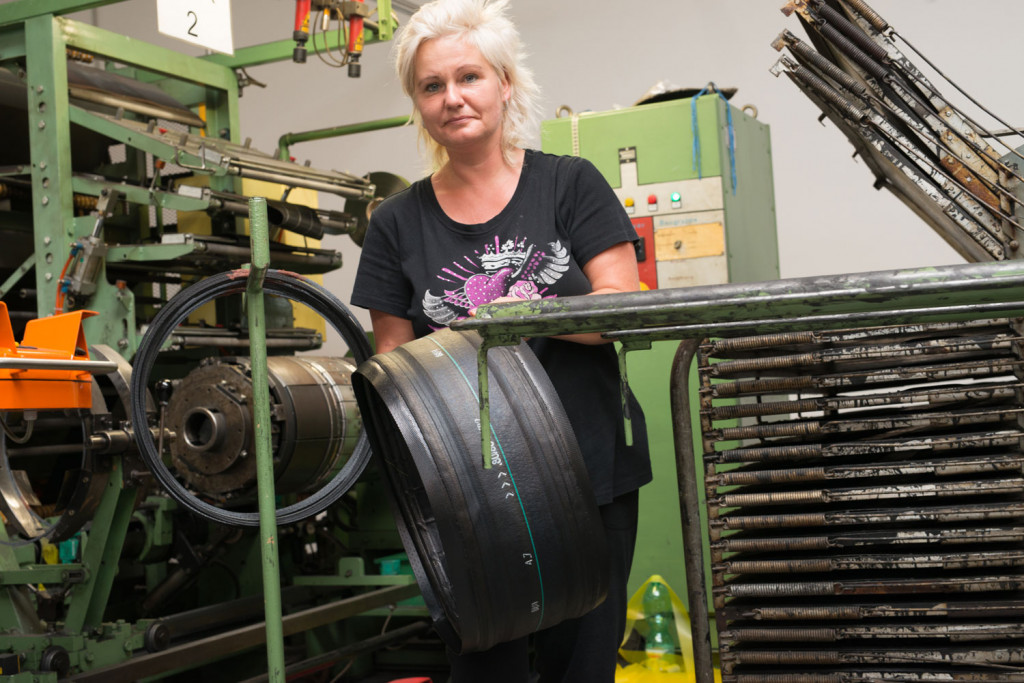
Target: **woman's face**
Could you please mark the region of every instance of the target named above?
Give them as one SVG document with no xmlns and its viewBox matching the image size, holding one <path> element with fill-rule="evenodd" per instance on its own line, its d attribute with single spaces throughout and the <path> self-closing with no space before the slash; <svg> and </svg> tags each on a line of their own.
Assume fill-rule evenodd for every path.
<svg viewBox="0 0 1024 683">
<path fill-rule="evenodd" d="M 418 48 L 414 61 L 414 103 L 421 116 L 424 128 L 436 142 L 449 150 L 475 145 L 500 144 L 503 108 L 511 88 L 495 71 L 483 57 L 477 48 L 455 36 L 446 36 L 423 42 Z"/>
</svg>

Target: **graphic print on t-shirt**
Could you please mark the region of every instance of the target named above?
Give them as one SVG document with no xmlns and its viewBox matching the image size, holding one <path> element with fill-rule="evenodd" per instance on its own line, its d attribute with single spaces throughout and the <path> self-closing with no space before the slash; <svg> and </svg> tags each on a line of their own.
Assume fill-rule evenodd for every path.
<svg viewBox="0 0 1024 683">
<path fill-rule="evenodd" d="M 451 266 L 442 268 L 437 277 L 440 282 L 436 290 L 427 289 L 422 300 L 424 313 L 439 327 L 446 326 L 457 320 L 468 317 L 468 311 L 502 297 L 514 297 L 526 300 L 552 297 L 549 288 L 569 269 L 570 253 L 559 241 L 548 243 L 546 248 L 535 245 L 526 238 L 509 239 L 502 243 L 496 235 L 493 243 L 485 244 L 483 249 L 454 261 Z"/>
</svg>

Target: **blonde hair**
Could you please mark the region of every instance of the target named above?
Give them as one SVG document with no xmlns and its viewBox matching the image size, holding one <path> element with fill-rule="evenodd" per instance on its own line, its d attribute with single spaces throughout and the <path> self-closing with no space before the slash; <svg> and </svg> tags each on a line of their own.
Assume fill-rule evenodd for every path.
<svg viewBox="0 0 1024 683">
<path fill-rule="evenodd" d="M 418 125 L 420 138 L 430 152 L 435 168 L 441 168 L 448 158 L 445 148 L 432 139 L 424 127 L 415 105 L 415 56 L 420 46 L 426 41 L 448 36 L 457 36 L 477 49 L 501 79 L 510 85 L 510 94 L 502 119 L 502 152 L 507 163 L 512 164 L 515 150 L 525 144 L 538 119 L 537 102 L 539 91 L 532 73 L 525 65 L 518 30 L 505 13 L 510 0 L 434 0 L 420 7 L 401 30 L 394 52 L 395 68 L 404 92 L 414 101 L 412 120 Z"/>
</svg>

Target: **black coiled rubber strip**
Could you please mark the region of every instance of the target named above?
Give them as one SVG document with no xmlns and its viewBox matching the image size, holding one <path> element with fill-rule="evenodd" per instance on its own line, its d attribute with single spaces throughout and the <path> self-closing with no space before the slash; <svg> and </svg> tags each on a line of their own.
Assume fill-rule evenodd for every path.
<svg viewBox="0 0 1024 683">
<path fill-rule="evenodd" d="M 237 270 L 217 274 L 193 284 L 170 299 L 157 314 L 142 339 L 133 363 L 130 398 L 132 418 L 137 445 L 147 466 L 163 487 L 175 500 L 204 519 L 229 526 L 259 526 L 259 513 L 226 510 L 201 500 L 179 482 L 162 460 L 147 425 L 146 399 L 152 369 L 161 349 L 174 330 L 195 310 L 216 298 L 246 292 L 249 270 Z M 357 364 L 369 358 L 372 351 L 361 325 L 343 303 L 324 288 L 301 276 L 284 271 L 268 270 L 263 281 L 263 291 L 305 304 L 324 318 L 341 336 L 351 351 Z M 365 429 L 347 462 L 332 479 L 313 494 L 296 503 L 277 509 L 276 516 L 277 524 L 289 524 L 317 514 L 335 502 L 351 488 L 364 470 L 371 455 Z"/>
</svg>

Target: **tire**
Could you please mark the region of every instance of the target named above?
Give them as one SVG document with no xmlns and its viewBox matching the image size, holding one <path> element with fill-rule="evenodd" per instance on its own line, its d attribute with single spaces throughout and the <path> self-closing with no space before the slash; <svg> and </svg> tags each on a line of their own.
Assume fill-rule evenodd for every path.
<svg viewBox="0 0 1024 683">
<path fill-rule="evenodd" d="M 226 510 L 199 499 L 180 482 L 165 464 L 148 429 L 147 397 L 151 371 L 161 348 L 173 332 L 194 310 L 219 297 L 246 291 L 248 271 L 240 270 L 221 273 L 200 281 L 183 290 L 169 300 L 155 317 L 141 341 L 134 360 L 131 381 L 131 413 L 136 441 L 144 461 L 165 490 L 177 501 L 204 519 L 229 526 L 259 526 L 259 513 Z M 371 349 L 362 327 L 344 304 L 324 288 L 303 277 L 285 271 L 267 270 L 264 280 L 263 291 L 303 303 L 316 312 L 335 328 L 351 351 L 357 364 L 370 357 Z M 313 516 L 333 504 L 353 486 L 369 461 L 371 452 L 364 432 L 347 462 L 334 477 L 317 491 L 299 502 L 280 508 L 275 512 L 278 525 L 288 524 Z"/>
<path fill-rule="evenodd" d="M 490 349 L 488 357 L 492 435 L 490 469 L 483 466 L 479 428 L 476 357 L 482 340 L 475 332 L 457 332 L 445 329 L 363 362 L 353 376 L 353 386 L 372 449 L 377 454 L 388 483 L 399 531 L 437 632 L 454 652 L 477 652 L 585 614 L 603 601 L 608 589 L 607 551 L 604 531 L 577 442 L 550 380 L 527 345 Z"/>
</svg>

